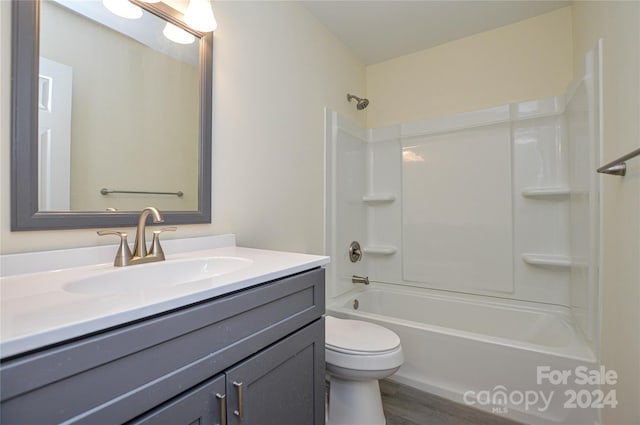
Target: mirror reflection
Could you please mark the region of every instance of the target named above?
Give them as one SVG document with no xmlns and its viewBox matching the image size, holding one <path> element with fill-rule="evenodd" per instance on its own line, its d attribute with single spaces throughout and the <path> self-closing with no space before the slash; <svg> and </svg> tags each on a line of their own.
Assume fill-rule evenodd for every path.
<svg viewBox="0 0 640 425">
<path fill-rule="evenodd" d="M 38 205 L 40 211 L 135 211 L 151 204 L 164 211 L 192 211 L 198 209 L 198 167 L 200 100 L 199 40 L 151 13 L 140 9 L 141 16 L 137 19 L 122 18 L 106 8 L 109 2 L 89 1 L 44 0 L 41 4 L 40 23 L 40 65 L 38 111 L 39 190 Z M 113 192 L 162 192 L 158 193 L 117 193 Z"/>
</svg>

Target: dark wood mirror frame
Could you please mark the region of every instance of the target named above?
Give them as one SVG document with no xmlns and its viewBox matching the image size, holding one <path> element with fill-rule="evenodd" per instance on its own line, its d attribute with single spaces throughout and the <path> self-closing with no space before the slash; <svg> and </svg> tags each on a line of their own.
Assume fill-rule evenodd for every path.
<svg viewBox="0 0 640 425">
<path fill-rule="evenodd" d="M 61 212 L 39 212 L 38 207 L 38 146 L 37 142 L 38 120 L 37 102 L 38 96 L 40 2 L 36 0 L 12 0 L 12 97 L 11 110 L 12 114 L 11 145 L 11 230 L 16 231 L 135 226 L 139 213 L 130 211 L 102 212 L 65 211 Z M 166 224 L 191 224 L 211 222 L 212 103 L 212 48 L 213 34 L 194 31 L 184 23 L 182 14 L 163 3 L 147 3 L 136 0 L 130 0 L 135 4 L 193 34 L 200 39 L 200 97 L 198 179 L 198 211 L 162 211 Z"/>
</svg>

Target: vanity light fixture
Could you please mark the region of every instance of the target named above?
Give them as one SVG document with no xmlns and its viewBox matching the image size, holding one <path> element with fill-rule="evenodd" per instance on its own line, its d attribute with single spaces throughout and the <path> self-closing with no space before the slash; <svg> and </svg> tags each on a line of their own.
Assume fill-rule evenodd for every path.
<svg viewBox="0 0 640 425">
<path fill-rule="evenodd" d="M 195 36 L 180 28 L 168 22 L 163 29 L 163 33 L 166 38 L 176 43 L 181 44 L 192 44 L 195 40 Z"/>
<path fill-rule="evenodd" d="M 201 32 L 210 32 L 215 30 L 217 26 L 217 23 L 214 16 L 210 0 L 190 0 L 184 17 L 185 22 L 194 29 Z"/>
<path fill-rule="evenodd" d="M 140 7 L 133 4 L 127 0 L 102 0 L 103 5 L 111 12 L 118 16 L 128 19 L 138 19 L 142 17 L 143 13 L 142 9 Z"/>
</svg>

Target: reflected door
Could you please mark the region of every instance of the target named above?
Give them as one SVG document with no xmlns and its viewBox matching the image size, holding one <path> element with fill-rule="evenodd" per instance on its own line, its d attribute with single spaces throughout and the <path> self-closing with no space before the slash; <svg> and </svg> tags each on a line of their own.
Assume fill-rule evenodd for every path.
<svg viewBox="0 0 640 425">
<path fill-rule="evenodd" d="M 70 165 L 72 90 L 72 67 L 41 57 L 40 60 L 38 114 L 39 173 L 38 175 L 39 211 L 70 211 Z"/>
</svg>

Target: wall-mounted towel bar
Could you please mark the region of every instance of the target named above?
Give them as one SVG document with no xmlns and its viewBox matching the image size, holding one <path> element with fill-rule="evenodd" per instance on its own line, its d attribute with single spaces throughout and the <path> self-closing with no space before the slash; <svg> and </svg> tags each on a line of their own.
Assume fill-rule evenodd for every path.
<svg viewBox="0 0 640 425">
<path fill-rule="evenodd" d="M 626 176 L 626 161 L 640 155 L 640 148 L 639 148 L 597 169 L 597 173 L 603 173 L 620 176 Z"/>
<path fill-rule="evenodd" d="M 182 191 L 172 192 L 145 191 L 138 191 L 116 190 L 103 188 L 99 191 L 102 195 L 106 195 L 114 193 L 127 194 L 144 194 L 167 195 L 171 195 L 181 197 L 185 194 Z"/>
</svg>

